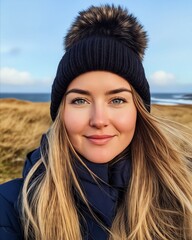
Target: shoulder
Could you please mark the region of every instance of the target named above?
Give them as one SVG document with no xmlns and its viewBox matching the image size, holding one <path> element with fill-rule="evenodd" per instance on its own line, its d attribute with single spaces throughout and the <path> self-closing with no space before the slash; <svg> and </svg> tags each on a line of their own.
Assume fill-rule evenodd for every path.
<svg viewBox="0 0 192 240">
<path fill-rule="evenodd" d="M 23 184 L 23 179 L 21 178 L 17 178 L 19 179 L 15 179 L 7 182 L 0 185 L 0 196 L 5 198 L 5 199 L 11 203 L 15 202 L 16 198 L 17 199 L 20 192 L 21 188 Z"/>
<path fill-rule="evenodd" d="M 14 240 L 18 239 L 22 239 L 20 219 L 19 220 L 18 200 L 19 194 L 23 184 L 23 179 L 15 179 L 0 185 L 0 214 L 0 239 L 4 240 L 4 239 L 8 240 L 10 239 Z"/>
</svg>

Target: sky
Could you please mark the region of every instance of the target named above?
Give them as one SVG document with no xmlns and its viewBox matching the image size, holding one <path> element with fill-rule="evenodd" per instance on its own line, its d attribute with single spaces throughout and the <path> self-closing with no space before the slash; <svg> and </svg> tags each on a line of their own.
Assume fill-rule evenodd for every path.
<svg viewBox="0 0 192 240">
<path fill-rule="evenodd" d="M 29 93 L 50 93 L 52 83 L 54 79 L 59 61 L 64 53 L 63 41 L 64 37 L 78 13 L 92 5 L 98 6 L 102 4 L 111 4 L 120 5 L 128 9 L 128 11 L 134 15 L 144 27 L 148 34 L 149 41 L 143 62 L 144 69 L 151 88 L 151 93 L 160 92 L 179 92 L 192 93 L 192 10 L 192 0 L 186 0 L 181 1 L 169 0 L 154 1 L 148 0 L 143 1 L 139 0 L 102 1 L 76 0 L 67 1 L 63 0 L 35 0 L 31 1 L 23 0 L 0 0 L 0 92 Z"/>
</svg>

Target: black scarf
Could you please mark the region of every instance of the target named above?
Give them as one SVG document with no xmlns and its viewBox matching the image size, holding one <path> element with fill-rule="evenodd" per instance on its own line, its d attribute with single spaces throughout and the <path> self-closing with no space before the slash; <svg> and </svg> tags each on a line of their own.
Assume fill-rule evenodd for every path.
<svg viewBox="0 0 192 240">
<path fill-rule="evenodd" d="M 124 195 L 127 190 L 129 181 L 131 176 L 131 155 L 130 150 L 126 150 L 114 159 L 107 163 L 101 164 L 91 162 L 80 156 L 83 161 L 86 165 L 93 173 L 99 177 L 96 182 L 95 180 L 84 166 L 80 162 L 79 160 L 75 159 L 75 171 L 81 187 L 84 193 L 93 212 L 99 220 L 101 222 L 108 228 L 110 228 L 115 216 L 119 205 L 123 199 Z M 82 234 L 84 235 L 84 239 L 97 239 L 102 240 L 107 239 L 108 235 L 107 231 L 101 227 L 101 226 L 94 218 L 86 205 L 82 200 L 77 192 L 75 192 L 75 200 L 77 205 L 77 209 L 79 213 L 80 221 L 82 228 Z"/>
</svg>

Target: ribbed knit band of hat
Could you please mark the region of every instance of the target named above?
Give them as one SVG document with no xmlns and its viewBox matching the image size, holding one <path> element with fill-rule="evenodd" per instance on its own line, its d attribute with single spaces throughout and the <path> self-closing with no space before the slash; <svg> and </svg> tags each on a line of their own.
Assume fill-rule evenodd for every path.
<svg viewBox="0 0 192 240">
<path fill-rule="evenodd" d="M 55 120 L 61 102 L 68 87 L 72 80 L 81 74 L 91 71 L 108 71 L 116 74 L 122 77 L 129 82 L 142 99 L 147 110 L 150 111 L 150 91 L 148 82 L 146 78 L 142 62 L 145 50 L 147 46 L 147 35 L 142 26 L 134 16 L 120 6 L 116 7 L 113 5 L 104 5 L 97 7 L 92 6 L 84 11 L 80 12 L 68 32 L 65 38 L 65 53 L 58 66 L 57 72 L 52 86 L 50 111 L 52 120 Z"/>
</svg>

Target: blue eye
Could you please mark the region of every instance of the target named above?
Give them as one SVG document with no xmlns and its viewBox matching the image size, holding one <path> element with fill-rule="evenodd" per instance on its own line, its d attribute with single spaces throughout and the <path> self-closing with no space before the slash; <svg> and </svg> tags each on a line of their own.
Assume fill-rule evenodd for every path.
<svg viewBox="0 0 192 240">
<path fill-rule="evenodd" d="M 72 104 L 81 105 L 89 103 L 84 99 L 82 98 L 77 98 L 75 100 L 74 98 L 71 102 Z"/>
<path fill-rule="evenodd" d="M 120 98 L 114 98 L 114 100 L 113 98 L 111 102 L 116 105 L 122 104 L 128 101 L 124 100 L 126 99 Z"/>
</svg>

